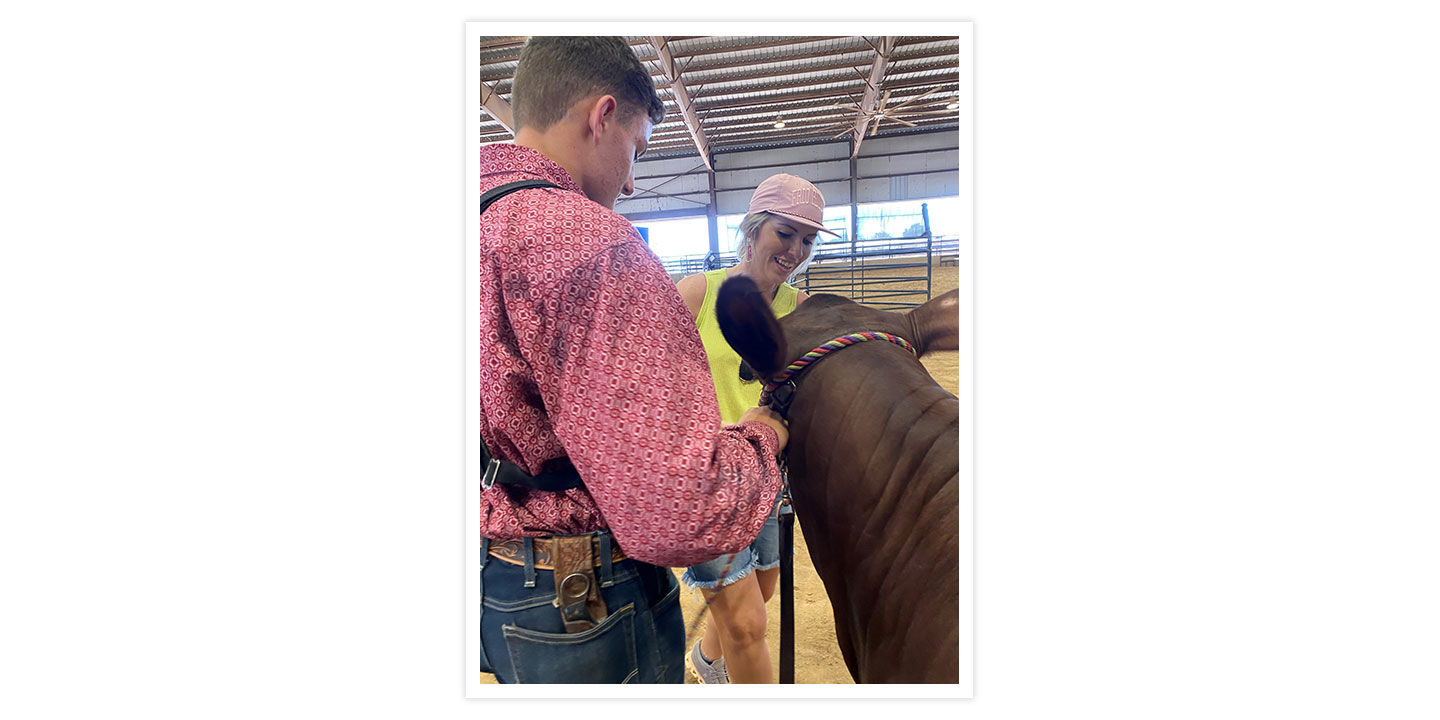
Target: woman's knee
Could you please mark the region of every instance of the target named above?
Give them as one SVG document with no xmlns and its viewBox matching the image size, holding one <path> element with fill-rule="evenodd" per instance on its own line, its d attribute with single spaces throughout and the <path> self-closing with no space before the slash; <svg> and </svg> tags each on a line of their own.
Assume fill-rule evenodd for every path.
<svg viewBox="0 0 1440 720">
<path fill-rule="evenodd" d="M 765 641 L 767 622 L 764 604 L 757 604 L 731 608 L 719 624 L 719 630 L 726 644 L 733 647 L 748 645 Z"/>
</svg>

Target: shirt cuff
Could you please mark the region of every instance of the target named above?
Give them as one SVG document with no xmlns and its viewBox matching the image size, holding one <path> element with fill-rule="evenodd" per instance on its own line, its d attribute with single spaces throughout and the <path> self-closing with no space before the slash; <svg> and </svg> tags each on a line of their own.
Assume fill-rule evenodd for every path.
<svg viewBox="0 0 1440 720">
<path fill-rule="evenodd" d="M 758 436 L 764 449 L 774 456 L 779 454 L 779 439 L 778 434 L 770 425 L 756 421 L 748 421 L 741 423 L 736 426 L 748 428 L 752 432 L 758 432 Z"/>
</svg>

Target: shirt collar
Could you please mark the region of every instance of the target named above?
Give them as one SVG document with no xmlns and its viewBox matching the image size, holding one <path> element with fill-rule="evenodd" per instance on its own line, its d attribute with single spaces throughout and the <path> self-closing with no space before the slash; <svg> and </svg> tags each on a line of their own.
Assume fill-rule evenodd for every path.
<svg viewBox="0 0 1440 720">
<path fill-rule="evenodd" d="M 565 169 L 538 150 L 510 143 L 496 143 L 479 148 L 481 177 L 514 173 L 524 173 L 552 181 L 561 187 L 585 195 L 578 183 Z"/>
</svg>

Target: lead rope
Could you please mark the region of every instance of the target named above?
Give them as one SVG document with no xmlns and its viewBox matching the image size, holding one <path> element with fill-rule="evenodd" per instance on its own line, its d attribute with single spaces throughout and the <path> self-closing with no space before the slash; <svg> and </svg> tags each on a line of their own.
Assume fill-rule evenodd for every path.
<svg viewBox="0 0 1440 720">
<path fill-rule="evenodd" d="M 691 623 L 686 634 L 685 647 L 690 648 L 693 637 L 699 625 L 707 613 L 713 600 L 714 591 L 706 599 L 695 619 Z M 726 563 L 723 567 L 720 577 L 722 579 L 727 575 L 735 557 L 739 552 L 728 554 Z M 717 592 L 720 588 L 713 589 Z"/>
</svg>

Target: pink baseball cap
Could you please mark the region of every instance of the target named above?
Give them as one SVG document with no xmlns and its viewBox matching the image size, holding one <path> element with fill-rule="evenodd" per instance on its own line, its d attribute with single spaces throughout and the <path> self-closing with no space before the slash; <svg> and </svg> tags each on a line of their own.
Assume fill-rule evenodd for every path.
<svg viewBox="0 0 1440 720">
<path fill-rule="evenodd" d="M 823 221 L 824 199 L 819 190 L 811 183 L 797 176 L 781 173 L 767 178 L 755 189 L 748 209 L 748 213 L 768 212 L 813 229 L 838 237 L 840 234 L 824 228 Z"/>
</svg>

